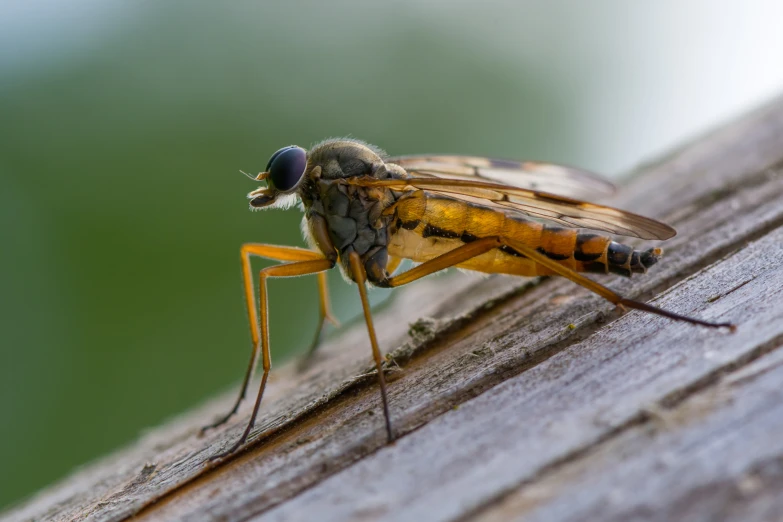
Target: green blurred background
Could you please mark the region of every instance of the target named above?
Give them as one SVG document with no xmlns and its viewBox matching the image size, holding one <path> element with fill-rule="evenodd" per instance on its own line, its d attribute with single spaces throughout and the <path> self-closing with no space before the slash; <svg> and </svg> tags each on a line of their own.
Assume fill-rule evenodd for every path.
<svg viewBox="0 0 783 522">
<path fill-rule="evenodd" d="M 392 153 L 452 152 L 559 161 L 614 175 L 774 95 L 783 85 L 782 4 L 776 2 L 664 1 L 653 3 L 614 1 L 468 2 L 427 1 L 343 2 L 255 2 L 66 0 L 3 1 L 0 10 L 0 507 L 19 500 L 88 460 L 133 440 L 143 430 L 239 382 L 249 350 L 238 260 L 239 244 L 248 241 L 301 245 L 298 211 L 249 213 L 245 194 L 257 186 L 237 171 L 260 172 L 275 149 L 293 143 L 307 146 L 325 137 L 349 135 L 375 143 Z M 307 278 L 271 283 L 273 356 L 278 363 L 305 350 L 317 312 L 315 281 Z M 344 321 L 359 313 L 354 290 L 332 277 L 337 313 Z"/>
</svg>

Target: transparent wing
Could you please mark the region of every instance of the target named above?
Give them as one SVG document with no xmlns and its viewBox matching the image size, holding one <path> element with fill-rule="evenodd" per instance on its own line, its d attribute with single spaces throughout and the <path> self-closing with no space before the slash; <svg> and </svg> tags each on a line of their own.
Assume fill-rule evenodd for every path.
<svg viewBox="0 0 783 522">
<path fill-rule="evenodd" d="M 410 177 L 402 179 L 378 179 L 367 176 L 345 179 L 346 183 L 366 187 L 385 188 L 403 192 L 421 190 L 445 195 L 473 203 L 483 201 L 493 208 L 520 212 L 535 217 L 550 220 L 567 227 L 592 229 L 619 235 L 661 240 L 673 237 L 677 233 L 672 227 L 649 218 L 611 207 L 590 203 L 567 197 L 534 190 L 513 187 L 502 184 L 468 180 L 446 179 L 431 177 Z"/>
<path fill-rule="evenodd" d="M 402 167 L 413 177 L 431 177 L 502 184 L 508 186 L 545 192 L 578 198 L 593 198 L 614 194 L 615 188 L 613 184 L 597 175 L 581 169 L 555 164 L 530 161 L 520 162 L 474 156 L 454 155 L 411 155 L 388 158 L 387 162 L 394 163 Z"/>
</svg>

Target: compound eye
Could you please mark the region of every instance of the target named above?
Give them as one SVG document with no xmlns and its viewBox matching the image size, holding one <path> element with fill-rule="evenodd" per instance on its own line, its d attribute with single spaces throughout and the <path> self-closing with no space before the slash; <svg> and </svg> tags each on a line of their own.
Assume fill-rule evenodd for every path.
<svg viewBox="0 0 783 522">
<path fill-rule="evenodd" d="M 307 154 L 305 150 L 297 146 L 290 146 L 281 149 L 274 153 L 270 159 L 266 170 L 269 174 L 269 178 L 272 184 L 278 190 L 284 192 L 288 191 L 296 187 L 300 181 L 305 171 L 307 162 Z"/>
</svg>

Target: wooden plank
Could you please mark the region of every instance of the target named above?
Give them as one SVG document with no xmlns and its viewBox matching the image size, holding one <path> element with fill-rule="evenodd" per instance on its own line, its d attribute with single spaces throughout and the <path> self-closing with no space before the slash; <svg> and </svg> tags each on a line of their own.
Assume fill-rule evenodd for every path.
<svg viewBox="0 0 783 522">
<path fill-rule="evenodd" d="M 568 395 L 552 385 L 555 376 L 568 382 L 601 375 L 592 388 L 580 389 L 576 404 L 597 396 L 604 410 L 596 410 L 591 403 L 578 410 L 536 409 L 520 413 L 513 409 L 510 419 L 523 426 L 560 426 L 579 436 L 557 438 L 542 428 L 538 443 L 552 448 L 540 463 L 528 465 L 529 472 L 586 447 L 639 416 L 648 403 L 690 387 L 721 366 L 722 357 L 740 359 L 767 336 L 769 325 L 745 328 L 756 323 L 741 310 L 726 306 L 759 286 L 752 281 L 733 293 L 728 291 L 744 281 L 740 272 L 706 271 L 678 287 L 659 302 L 676 311 L 713 318 L 728 317 L 744 324 L 735 336 L 688 327 L 634 313 L 617 320 L 609 305 L 561 280 L 529 285 L 502 276 L 479 281 L 457 275 L 427 280 L 403 292 L 376 317 L 383 346 L 394 349 L 403 371 L 391 374 L 391 407 L 396 429 L 403 434 L 427 425 L 386 448 L 374 379 L 362 377 L 370 367 L 366 336 L 361 324 L 349 329 L 326 346 L 330 356 L 306 374 L 297 377 L 290 369 L 275 370 L 251 449 L 231 462 L 212 469 L 206 459 L 235 441 L 246 419 L 247 411 L 233 424 L 200 440 L 196 435 L 199 426 L 228 407 L 234 392 L 145 435 L 136 445 L 88 467 L 8 514 L 8 518 L 121 520 L 132 515 L 163 519 L 211 515 L 237 519 L 258 515 L 314 485 L 319 485 L 277 509 L 324 508 L 308 498 L 346 472 L 351 474 L 390 453 L 402 457 L 400 449 L 439 426 L 448 431 L 432 438 L 431 446 L 447 435 L 484 450 L 473 464 L 478 471 L 493 449 L 460 437 L 477 427 L 466 418 L 465 428 L 444 421 L 470 409 L 470 405 L 520 380 L 529 399 Z M 763 237 L 783 223 L 783 181 L 779 166 L 783 158 L 783 102 L 778 101 L 677 152 L 633 181 L 616 204 L 674 222 L 681 234 L 668 243 L 664 262 L 647 276 L 630 280 L 606 279 L 609 285 L 631 296 L 651 297 L 753 240 Z M 467 500 L 459 492 L 449 505 L 456 516 L 494 499 L 502 490 L 485 491 Z M 378 481 L 380 491 L 395 500 L 390 490 L 380 489 L 381 480 L 411 478 L 395 462 L 391 468 L 379 468 L 363 477 L 365 488 Z M 608 356 L 625 362 L 608 375 L 602 369 Z M 403 326 L 423 315 L 435 319 L 419 322 L 411 339 Z M 506 470 L 504 487 L 515 488 L 523 478 Z M 720 358 L 705 360 L 699 349 L 711 344 Z M 417 452 L 419 467 L 431 467 L 427 453 Z M 421 494 L 432 484 L 416 482 L 410 485 Z M 379 514 L 386 508 L 382 503 L 364 514 Z M 622 356 L 629 342 L 636 356 Z M 445 481 L 447 467 L 442 492 L 460 481 Z M 693 353 L 676 344 L 686 342 L 695 348 Z M 360 488 L 342 490 L 355 498 Z M 637 354 L 635 346 L 649 346 L 644 354 Z"/>
<path fill-rule="evenodd" d="M 609 441 L 596 446 L 583 456 L 548 470 L 536 479 L 484 509 L 472 514 L 471 519 L 493 521 L 661 520 L 717 521 L 722 520 L 783 520 L 783 437 L 778 436 L 783 430 L 783 350 L 776 350 L 733 373 L 718 376 L 713 384 L 690 395 L 674 407 L 663 405 L 644 421 L 619 433 Z"/>
</svg>

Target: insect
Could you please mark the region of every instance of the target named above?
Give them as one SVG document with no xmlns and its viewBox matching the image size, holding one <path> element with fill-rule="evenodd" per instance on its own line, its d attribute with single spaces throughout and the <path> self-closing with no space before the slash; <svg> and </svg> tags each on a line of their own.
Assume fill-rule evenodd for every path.
<svg viewBox="0 0 783 522">
<path fill-rule="evenodd" d="M 221 458 L 236 452 L 248 438 L 260 406 L 271 366 L 266 279 L 317 274 L 320 297 L 319 334 L 326 320 L 331 320 L 325 272 L 338 265 L 346 278 L 358 286 L 378 378 L 388 440 L 394 439 L 380 354 L 366 292 L 366 283 L 381 287 L 398 287 L 452 266 L 480 272 L 526 276 L 553 275 L 563 276 L 621 307 L 631 308 L 703 326 L 735 328 L 730 323 L 713 323 L 680 315 L 624 297 L 580 274 L 586 272 L 630 275 L 644 272 L 658 261 L 663 251 L 659 247 L 640 251 L 584 229 L 645 239 L 661 240 L 673 237 L 676 231 L 666 224 L 622 210 L 574 199 L 608 193 L 614 189 L 610 183 L 583 170 L 548 163 L 507 161 L 481 157 L 432 155 L 389 157 L 375 147 L 355 139 L 329 139 L 314 146 L 309 152 L 297 146 L 284 147 L 273 154 L 264 172 L 253 178 L 267 185 L 248 194 L 251 209 L 284 208 L 299 200 L 304 214 L 302 228 L 311 249 L 252 243 L 242 245 L 241 256 L 245 294 L 253 348 L 239 396 L 228 414 L 204 430 L 224 424 L 235 413 L 244 397 L 260 354 L 262 359 L 263 375 L 250 420 L 240 438 L 229 450 L 213 458 Z M 250 260 L 253 255 L 281 262 L 259 271 L 257 310 Z M 420 264 L 396 274 L 403 258 Z"/>
</svg>

